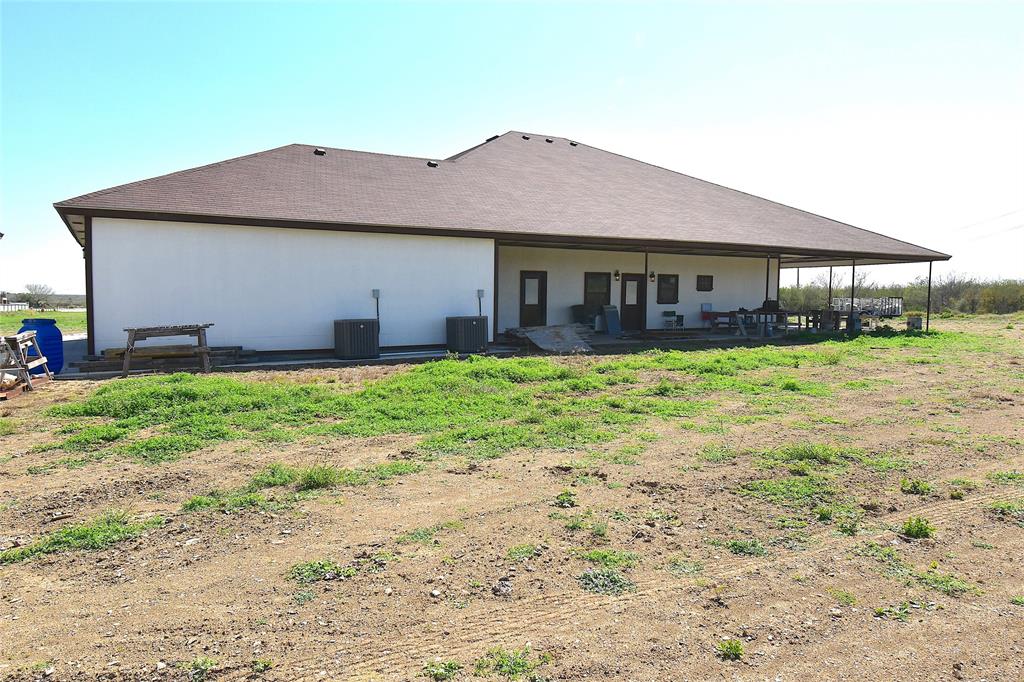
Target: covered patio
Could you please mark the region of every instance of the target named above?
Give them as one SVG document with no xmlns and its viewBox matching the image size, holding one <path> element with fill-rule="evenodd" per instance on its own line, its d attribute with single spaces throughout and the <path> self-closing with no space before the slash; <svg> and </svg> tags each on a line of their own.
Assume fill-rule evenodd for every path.
<svg viewBox="0 0 1024 682">
<path fill-rule="evenodd" d="M 783 254 L 765 245 L 693 245 L 674 249 L 662 244 L 629 245 L 578 241 L 571 243 L 539 243 L 535 241 L 498 241 L 495 246 L 495 298 L 494 333 L 496 344 L 520 343 L 531 329 L 569 327 L 593 348 L 621 347 L 627 343 L 710 342 L 783 336 L 793 332 L 854 332 L 879 321 L 903 316 L 902 298 L 857 299 L 854 281 L 857 266 L 919 262 L 928 264 L 928 284 L 930 292 L 932 259 L 910 254 L 834 251 L 814 251 L 792 248 Z M 789 310 L 780 304 L 780 270 L 804 267 L 850 268 L 851 288 L 832 292 L 819 305 Z"/>
</svg>

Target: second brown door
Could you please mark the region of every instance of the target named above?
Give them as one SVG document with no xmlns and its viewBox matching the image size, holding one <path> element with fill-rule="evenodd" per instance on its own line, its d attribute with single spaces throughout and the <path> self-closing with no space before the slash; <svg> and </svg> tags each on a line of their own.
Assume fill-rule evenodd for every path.
<svg viewBox="0 0 1024 682">
<path fill-rule="evenodd" d="M 620 317 L 623 330 L 640 330 L 644 329 L 646 302 L 646 277 L 642 274 L 622 274 L 621 278 Z"/>
</svg>

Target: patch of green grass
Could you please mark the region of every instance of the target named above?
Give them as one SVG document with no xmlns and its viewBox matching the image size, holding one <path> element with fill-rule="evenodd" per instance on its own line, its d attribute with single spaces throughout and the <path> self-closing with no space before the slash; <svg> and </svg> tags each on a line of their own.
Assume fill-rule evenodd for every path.
<svg viewBox="0 0 1024 682">
<path fill-rule="evenodd" d="M 118 451 L 147 464 L 156 464 L 178 460 L 184 454 L 201 448 L 206 442 L 198 436 L 169 434 L 154 436 L 130 442 L 121 446 Z"/>
<path fill-rule="evenodd" d="M 190 682 L 202 682 L 208 679 L 211 673 L 216 667 L 217 661 L 209 657 L 198 657 L 187 663 L 182 663 L 181 666 L 185 671 Z"/>
<path fill-rule="evenodd" d="M 942 573 L 933 567 L 923 571 L 917 569 L 903 559 L 894 548 L 882 546 L 874 542 L 868 542 L 856 549 L 855 553 L 873 558 L 882 563 L 887 576 L 900 579 L 909 584 L 914 583 L 939 591 L 949 596 L 956 597 L 970 593 L 979 593 L 978 588 L 956 576 Z"/>
<path fill-rule="evenodd" d="M 747 556 L 763 556 L 767 554 L 767 550 L 759 539 L 747 539 L 739 540 L 735 539 L 724 542 L 724 546 L 733 554 Z"/>
<path fill-rule="evenodd" d="M 524 561 L 537 555 L 537 547 L 532 544 L 522 544 L 511 547 L 508 551 L 506 555 L 509 560 L 516 561 Z"/>
<path fill-rule="evenodd" d="M 616 596 L 636 589 L 635 584 L 618 570 L 614 568 L 597 568 L 587 570 L 576 579 L 583 590 L 595 593 Z"/>
<path fill-rule="evenodd" d="M 339 484 L 342 480 L 344 476 L 343 470 L 329 465 L 319 464 L 315 464 L 300 471 L 297 480 L 297 487 L 300 491 L 324 489 L 333 487 Z"/>
<path fill-rule="evenodd" d="M 847 461 L 857 458 L 861 454 L 859 450 L 846 449 L 826 444 L 816 443 L 796 443 L 782 446 L 761 453 L 758 458 L 760 464 L 771 467 L 783 465 L 792 467 L 796 465 L 803 467 L 802 472 L 807 473 L 819 470 L 840 469 L 846 466 Z"/>
<path fill-rule="evenodd" d="M 683 556 L 674 556 L 669 558 L 667 565 L 668 570 L 674 575 L 679 576 L 691 576 L 701 573 L 704 569 L 703 563 L 691 560 L 687 557 Z"/>
<path fill-rule="evenodd" d="M 836 588 L 828 588 L 827 591 L 831 596 L 833 596 L 840 605 L 848 606 L 852 606 L 857 603 L 857 599 L 855 595 L 848 591 Z"/>
<path fill-rule="evenodd" d="M 158 516 L 139 522 L 132 522 L 127 513 L 122 511 L 111 511 L 84 523 L 67 526 L 46 535 L 29 545 L 13 548 L 0 552 L 0 564 L 5 564 L 23 561 L 39 555 L 78 550 L 98 550 L 129 539 L 137 537 L 149 529 L 163 525 L 164 519 Z"/>
<path fill-rule="evenodd" d="M 55 446 L 66 451 L 76 452 L 89 451 L 105 446 L 122 439 L 132 431 L 128 429 L 111 424 L 101 424 L 81 427 L 72 435 L 65 439 Z"/>
<path fill-rule="evenodd" d="M 1000 484 L 1013 484 L 1024 485 L 1024 472 L 1015 471 L 999 472 L 989 473 L 988 478 L 995 483 Z"/>
<path fill-rule="evenodd" d="M 444 682 L 454 679 L 464 667 L 455 660 L 442 660 L 438 659 L 429 662 L 425 665 L 422 672 L 423 676 L 434 682 Z"/>
<path fill-rule="evenodd" d="M 252 492 L 233 492 L 211 491 L 205 495 L 193 496 L 182 505 L 182 511 L 187 512 L 205 510 L 212 510 L 228 512 L 241 509 L 252 508 L 267 508 L 273 506 L 269 500 L 260 493 Z"/>
<path fill-rule="evenodd" d="M 908 520 L 904 522 L 900 530 L 901 534 L 908 538 L 917 539 L 933 538 L 936 529 L 925 518 L 917 516 L 911 516 Z"/>
<path fill-rule="evenodd" d="M 50 311 L 40 312 L 29 310 L 19 310 L 15 311 L 0 311 L 0 335 L 13 335 L 21 328 L 23 319 L 30 318 L 41 318 L 54 319 L 57 326 L 64 335 L 82 333 L 86 331 L 86 313 L 82 311 Z"/>
<path fill-rule="evenodd" d="M 872 455 L 866 454 L 860 457 L 859 462 L 867 468 L 880 473 L 885 473 L 893 471 L 906 471 L 914 464 L 910 459 L 889 453 L 881 453 Z"/>
<path fill-rule="evenodd" d="M 717 656 L 723 660 L 736 661 L 740 660 L 744 654 L 744 647 L 741 641 L 737 639 L 726 639 L 716 643 L 715 647 Z"/>
<path fill-rule="evenodd" d="M 312 601 L 316 598 L 316 593 L 311 590 L 305 589 L 296 591 L 293 595 L 293 602 L 297 605 L 302 605 Z"/>
<path fill-rule="evenodd" d="M 909 602 L 904 601 L 894 605 L 876 608 L 874 611 L 875 618 L 896 620 L 902 622 L 908 622 L 911 608 Z"/>
<path fill-rule="evenodd" d="M 794 476 L 778 479 L 764 479 L 751 481 L 742 485 L 738 491 L 741 494 L 760 498 L 781 506 L 800 506 L 823 503 L 831 500 L 839 493 L 834 481 L 823 476 L 807 475 L 805 476 Z"/>
<path fill-rule="evenodd" d="M 900 489 L 904 494 L 923 495 L 930 494 L 933 490 L 933 486 L 929 483 L 920 479 L 909 479 L 903 478 L 900 483 Z"/>
<path fill-rule="evenodd" d="M 698 459 L 706 462 L 717 463 L 731 460 L 736 458 L 739 453 L 730 446 L 722 444 L 705 444 L 698 450 L 697 455 Z"/>
<path fill-rule="evenodd" d="M 299 470 L 293 467 L 280 463 L 273 463 L 256 473 L 251 480 L 250 484 L 250 488 L 256 490 L 280 486 L 286 486 L 295 482 L 299 476 Z"/>
<path fill-rule="evenodd" d="M 553 503 L 554 506 L 562 508 L 570 508 L 578 506 L 576 493 L 567 489 L 559 493 L 556 497 Z"/>
<path fill-rule="evenodd" d="M 400 544 L 408 544 L 415 543 L 427 545 L 435 545 L 440 543 L 435 536 L 440 532 L 444 530 L 459 529 L 463 527 L 462 522 L 456 521 L 449 521 L 434 526 L 417 528 L 397 536 L 396 541 Z"/>
<path fill-rule="evenodd" d="M 482 677 L 497 676 L 509 680 L 517 680 L 526 679 L 539 681 L 543 679 L 535 675 L 535 671 L 552 660 L 550 656 L 546 654 L 533 655 L 532 649 L 528 646 L 521 649 L 513 649 L 493 648 L 476 661 L 474 668 L 474 676 Z"/>
<path fill-rule="evenodd" d="M 986 508 L 998 517 L 1005 520 L 1014 521 L 1024 526 L 1024 498 L 1016 501 L 997 501 L 991 504 Z"/>
<path fill-rule="evenodd" d="M 260 674 L 270 671 L 274 666 L 273 660 L 269 658 L 260 658 L 252 660 L 250 667 L 253 673 Z"/>
<path fill-rule="evenodd" d="M 1024 606 L 1024 596 L 1019 595 L 1011 598 L 1010 603 L 1017 606 Z"/>
<path fill-rule="evenodd" d="M 357 571 L 354 567 L 341 565 L 331 560 L 319 560 L 299 563 L 292 566 L 287 573 L 287 577 L 301 584 L 308 585 L 316 582 L 346 579 L 355 575 Z"/>
<path fill-rule="evenodd" d="M 8 418 L 0 418 L 0 436 L 10 435 L 14 433 L 16 429 L 15 424 L 13 420 Z"/>
<path fill-rule="evenodd" d="M 635 565 L 639 562 L 640 558 L 637 553 L 626 551 L 610 549 L 591 549 L 593 550 L 579 551 L 575 555 L 582 559 L 606 568 L 629 568 Z"/>
</svg>

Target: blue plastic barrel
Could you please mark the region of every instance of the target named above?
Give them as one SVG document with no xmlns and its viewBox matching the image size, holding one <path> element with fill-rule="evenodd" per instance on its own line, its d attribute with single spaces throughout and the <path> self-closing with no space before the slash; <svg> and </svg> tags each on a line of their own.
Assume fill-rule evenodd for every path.
<svg viewBox="0 0 1024 682">
<path fill-rule="evenodd" d="M 63 369 L 63 340 L 62 333 L 56 325 L 56 320 L 47 318 L 29 318 L 22 320 L 23 324 L 19 332 L 35 330 L 37 342 L 43 354 L 47 359 L 47 365 L 52 373 L 57 374 Z M 31 370 L 31 374 L 41 374 L 45 372 L 41 366 Z M 35 357 L 34 349 L 30 349 L 28 355 Z"/>
</svg>

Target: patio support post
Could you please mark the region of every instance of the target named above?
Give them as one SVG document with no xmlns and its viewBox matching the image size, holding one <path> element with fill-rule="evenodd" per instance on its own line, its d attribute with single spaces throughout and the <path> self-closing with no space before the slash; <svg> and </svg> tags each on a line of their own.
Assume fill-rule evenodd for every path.
<svg viewBox="0 0 1024 682">
<path fill-rule="evenodd" d="M 933 261 L 929 261 L 928 281 L 927 292 L 926 315 L 925 331 L 929 331 L 930 327 L 930 308 L 931 302 L 932 280 L 932 273 Z"/>
<path fill-rule="evenodd" d="M 829 272 L 828 295 L 826 308 L 831 309 L 832 288 L 833 278 L 833 270 L 832 266 L 829 266 Z"/>
<path fill-rule="evenodd" d="M 771 259 L 769 256 L 766 260 L 766 269 L 765 292 L 765 300 L 767 301 L 769 298 L 769 291 L 770 273 Z"/>
<path fill-rule="evenodd" d="M 855 259 L 850 262 L 852 262 L 851 279 L 850 310 L 850 314 L 852 317 L 854 306 L 855 284 L 855 275 L 856 263 Z"/>
</svg>

